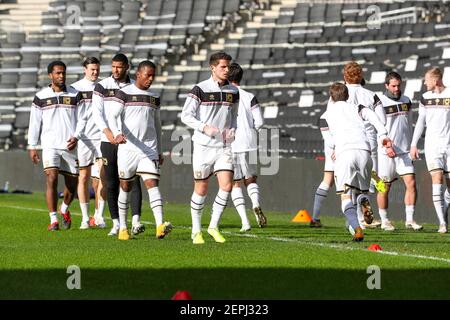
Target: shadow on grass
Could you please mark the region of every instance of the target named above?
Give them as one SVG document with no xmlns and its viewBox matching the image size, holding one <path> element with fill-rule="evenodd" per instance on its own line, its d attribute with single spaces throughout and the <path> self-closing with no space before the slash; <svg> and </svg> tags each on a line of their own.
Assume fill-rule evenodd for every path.
<svg viewBox="0 0 450 320">
<path fill-rule="evenodd" d="M 72 275 L 61 269 L 41 270 L 6 270 L 0 272 L 0 299 L 170 299 L 177 290 L 188 290 L 194 299 L 229 299 L 233 300 L 248 299 L 292 300 L 309 299 L 450 299 L 450 269 L 385 270 L 381 270 L 381 290 L 368 290 L 367 281 L 371 275 L 364 270 L 313 269 L 265 268 L 229 268 L 203 269 L 199 268 L 173 269 L 114 269 L 110 270 L 88 269 L 81 269 L 81 290 L 67 290 L 67 280 Z"/>
</svg>

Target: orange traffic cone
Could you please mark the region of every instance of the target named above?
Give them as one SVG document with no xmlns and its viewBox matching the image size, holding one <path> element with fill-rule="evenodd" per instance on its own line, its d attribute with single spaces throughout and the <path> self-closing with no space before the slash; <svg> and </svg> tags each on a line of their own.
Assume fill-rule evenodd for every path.
<svg viewBox="0 0 450 320">
<path fill-rule="evenodd" d="M 305 223 L 307 223 L 311 221 L 312 219 L 307 210 L 299 210 L 297 214 L 292 220 L 292 222 Z"/>
<path fill-rule="evenodd" d="M 368 250 L 373 251 L 382 251 L 381 245 L 380 247 L 378 244 L 371 244 L 368 248 Z"/>
<path fill-rule="evenodd" d="M 172 300 L 192 300 L 192 298 L 189 292 L 188 291 L 184 291 L 180 290 L 176 292 L 171 299 Z"/>
</svg>

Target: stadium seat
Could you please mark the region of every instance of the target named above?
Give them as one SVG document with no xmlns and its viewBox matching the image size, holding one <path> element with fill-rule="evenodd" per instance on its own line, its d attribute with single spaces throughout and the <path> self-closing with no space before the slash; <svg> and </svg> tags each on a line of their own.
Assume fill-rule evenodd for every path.
<svg viewBox="0 0 450 320">
<path fill-rule="evenodd" d="M 450 22 L 450 13 L 437 1 L 424 1 L 376 3 L 382 12 L 411 7 L 423 8 L 428 11 L 418 11 L 416 24 L 408 20 L 382 25 L 380 29 L 370 30 L 365 25 L 369 15 L 366 11 L 368 4 L 340 1 L 312 4 L 304 2 L 279 1 L 225 0 L 212 1 L 204 0 L 103 0 L 97 1 L 62 0 L 50 2 L 48 11 L 41 13 L 41 30 L 0 32 L 0 89 L 5 107 L 0 107 L 0 123 L 14 125 L 5 141 L 13 136 L 11 147 L 18 147 L 28 125 L 30 100 L 35 91 L 49 83 L 45 70 L 48 63 L 56 59 L 62 59 L 70 66 L 79 67 L 84 56 L 97 55 L 103 64 L 108 63 L 115 52 L 121 51 L 129 55 L 133 65 L 144 59 L 153 59 L 164 76 L 164 81 L 160 90 L 164 105 L 182 108 L 188 89 L 178 86 L 190 86 L 210 76 L 207 58 L 211 52 L 222 49 L 230 53 L 237 62 L 246 67 L 243 83 L 257 96 L 262 107 L 280 106 L 279 118 L 268 119 L 269 123 L 283 129 L 286 135 L 283 139 L 283 155 L 311 157 L 317 151 L 320 138 L 315 122 L 326 104 L 328 84 L 342 79 L 342 64 L 353 59 L 363 60 L 367 78 L 374 71 L 398 70 L 408 79 L 420 79 L 431 64 L 444 64 L 448 57 L 443 56 L 443 47 L 428 41 L 419 42 L 417 38 L 445 37 L 449 30 L 441 25 Z M 66 25 L 69 14 L 65 11 L 69 4 L 77 4 L 81 11 L 80 26 L 71 28 Z M 163 123 L 169 125 L 180 124 L 177 110 L 163 108 Z M 383 85 L 368 83 L 368 89 L 381 90 Z M 67 81 L 77 79 L 82 75 L 69 72 Z M 179 71 L 180 67 L 198 68 L 202 70 Z M 106 68 L 101 75 L 108 76 Z M 415 100 L 420 95 L 416 91 Z"/>
</svg>

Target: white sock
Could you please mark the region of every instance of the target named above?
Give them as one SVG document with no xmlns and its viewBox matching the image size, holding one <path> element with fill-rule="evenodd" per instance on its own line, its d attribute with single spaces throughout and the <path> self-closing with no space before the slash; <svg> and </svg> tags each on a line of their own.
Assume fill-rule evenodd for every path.
<svg viewBox="0 0 450 320">
<path fill-rule="evenodd" d="M 341 201 L 341 209 L 343 213 L 347 220 L 348 225 L 349 225 L 354 229 L 355 229 L 360 226 L 355 210 L 355 206 L 350 199 L 345 199 Z"/>
<path fill-rule="evenodd" d="M 208 228 L 218 228 L 218 225 L 223 212 L 227 204 L 228 198 L 230 193 L 219 189 L 217 195 L 213 204 L 212 211 L 211 220 Z"/>
<path fill-rule="evenodd" d="M 139 226 L 140 224 L 140 216 L 138 215 L 132 215 L 132 226 Z"/>
<path fill-rule="evenodd" d="M 113 227 L 114 229 L 118 229 L 120 225 L 119 219 L 114 219 L 112 220 L 113 222 Z"/>
<path fill-rule="evenodd" d="M 247 227 L 250 226 L 250 223 L 247 216 L 246 212 L 245 201 L 242 190 L 240 187 L 233 187 L 231 194 L 231 197 L 234 205 L 241 219 L 242 225 L 243 227 Z"/>
<path fill-rule="evenodd" d="M 445 205 L 444 209 L 445 209 L 444 213 L 446 213 L 450 205 L 450 193 L 449 188 L 446 188 L 444 195 L 444 205 Z"/>
<path fill-rule="evenodd" d="M 51 225 L 53 223 L 58 222 L 57 215 L 57 213 L 55 212 L 51 212 L 49 213 L 50 221 Z"/>
<path fill-rule="evenodd" d="M 87 203 L 80 203 L 80 207 L 82 214 L 82 222 L 89 222 L 89 202 Z"/>
<path fill-rule="evenodd" d="M 387 214 L 387 209 L 383 209 L 379 208 L 379 213 L 381 220 L 382 223 L 386 223 L 384 222 L 388 221 Z"/>
<path fill-rule="evenodd" d="M 349 199 L 345 199 L 341 200 L 341 210 L 343 214 L 345 214 L 345 210 L 348 205 L 351 204 L 351 200 Z"/>
<path fill-rule="evenodd" d="M 325 200 L 327 196 L 330 186 L 324 182 L 322 181 L 318 188 L 316 190 L 314 200 L 313 214 L 313 218 L 315 221 L 320 220 L 320 212 L 322 204 Z"/>
<path fill-rule="evenodd" d="M 105 201 L 103 200 L 99 200 L 98 203 L 98 207 L 96 215 L 97 218 L 103 218 L 104 211 L 105 207 Z"/>
<path fill-rule="evenodd" d="M 163 224 L 163 204 L 162 197 L 160 192 L 159 187 L 154 187 L 150 189 L 148 189 L 148 191 L 149 199 L 151 208 L 155 219 L 156 226 Z"/>
<path fill-rule="evenodd" d="M 206 196 L 201 196 L 193 192 L 191 199 L 191 207 L 192 229 L 192 234 L 195 234 L 201 231 L 201 220 L 204 207 L 206 198 Z"/>
<path fill-rule="evenodd" d="M 432 184 L 432 194 L 434 206 L 439 220 L 439 224 L 445 224 L 444 211 L 444 202 L 442 190 L 442 184 Z"/>
<path fill-rule="evenodd" d="M 259 188 L 257 184 L 256 183 L 252 183 L 247 186 L 247 192 L 252 202 L 252 208 L 260 207 L 259 198 Z"/>
<path fill-rule="evenodd" d="M 130 192 L 126 192 L 121 189 L 123 188 L 120 188 L 118 200 L 119 218 L 120 229 L 126 229 L 127 227 L 127 215 L 129 206 L 130 196 Z"/>
<path fill-rule="evenodd" d="M 66 205 L 64 202 L 64 200 L 61 205 L 60 212 L 64 214 L 67 213 L 69 205 Z"/>
<path fill-rule="evenodd" d="M 415 205 L 405 205 L 406 220 L 407 222 L 411 222 L 414 221 L 414 217 L 413 219 L 415 209 Z"/>
<path fill-rule="evenodd" d="M 98 209 L 96 208 L 95 207 L 94 214 L 94 218 L 97 217 L 98 213 Z"/>
</svg>

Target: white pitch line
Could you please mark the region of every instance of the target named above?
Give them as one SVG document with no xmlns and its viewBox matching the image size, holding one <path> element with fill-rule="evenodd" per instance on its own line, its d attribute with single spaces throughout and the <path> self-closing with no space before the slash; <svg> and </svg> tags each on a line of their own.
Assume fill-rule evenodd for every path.
<svg viewBox="0 0 450 320">
<path fill-rule="evenodd" d="M 297 244 L 318 246 L 326 248 L 337 249 L 352 251 L 358 251 L 375 253 L 395 256 L 437 261 L 448 263 L 450 264 L 450 259 L 432 256 L 419 255 L 413 254 L 401 253 L 393 251 L 372 251 L 365 249 L 351 247 L 340 245 L 316 242 L 307 241 L 303 241 L 296 239 L 285 238 L 279 237 L 261 236 L 252 234 L 244 234 L 226 231 L 221 231 L 221 233 L 226 234 L 242 237 L 270 240 L 275 241 L 297 243 Z M 0 207 L 15 209 L 26 210 L 30 210 L 42 212 L 48 212 L 48 210 L 36 208 L 32 208 L 16 206 L 10 206 L 0 205 Z M 192 228 L 188 226 L 179 225 L 174 228 L 188 229 Z M 154 225 L 154 223 L 149 221 L 140 221 L 143 223 Z M 81 216 L 81 213 L 76 212 L 72 212 L 73 215 Z M 109 217 L 105 217 L 106 219 L 111 220 Z"/>
</svg>

